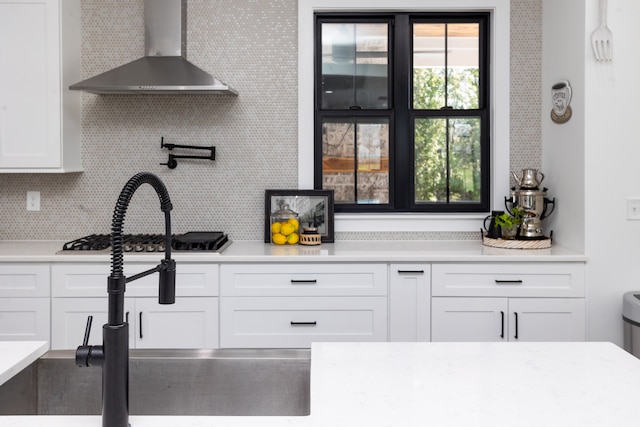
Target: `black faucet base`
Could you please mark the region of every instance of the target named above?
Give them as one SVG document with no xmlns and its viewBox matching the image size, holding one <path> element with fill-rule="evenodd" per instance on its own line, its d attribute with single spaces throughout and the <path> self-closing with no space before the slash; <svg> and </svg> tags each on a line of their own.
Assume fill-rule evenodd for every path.
<svg viewBox="0 0 640 427">
<path fill-rule="evenodd" d="M 129 427 L 128 419 L 129 415 L 128 399 L 129 357 L 129 326 L 127 322 L 116 326 L 105 324 L 103 328 L 103 349 L 104 353 L 103 376 L 103 404 L 102 427 Z"/>
</svg>

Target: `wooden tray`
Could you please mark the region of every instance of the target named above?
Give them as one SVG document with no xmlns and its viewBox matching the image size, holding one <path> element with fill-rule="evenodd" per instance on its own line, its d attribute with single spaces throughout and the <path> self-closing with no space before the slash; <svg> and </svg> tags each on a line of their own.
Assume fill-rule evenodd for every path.
<svg viewBox="0 0 640 427">
<path fill-rule="evenodd" d="M 550 236 L 540 240 L 528 240 L 506 239 L 495 239 L 487 237 L 483 232 L 481 232 L 482 238 L 482 244 L 485 246 L 510 249 L 544 249 L 552 247 L 552 239 Z"/>
</svg>

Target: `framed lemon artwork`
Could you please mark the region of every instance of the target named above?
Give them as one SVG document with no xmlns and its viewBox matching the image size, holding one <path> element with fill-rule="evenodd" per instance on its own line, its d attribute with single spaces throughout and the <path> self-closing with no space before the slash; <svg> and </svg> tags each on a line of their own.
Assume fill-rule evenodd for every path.
<svg viewBox="0 0 640 427">
<path fill-rule="evenodd" d="M 284 207 L 291 218 L 287 224 L 277 224 L 281 229 L 276 234 L 279 239 L 281 234 L 284 238 L 282 242 L 275 244 L 295 244 L 295 234 L 306 228 L 315 228 L 320 235 L 322 243 L 334 243 L 334 197 L 333 190 L 288 190 L 266 189 L 265 194 L 265 222 L 264 239 L 265 243 L 273 242 L 274 230 L 272 229 L 275 224 L 270 223 L 273 214 L 282 212 Z"/>
</svg>

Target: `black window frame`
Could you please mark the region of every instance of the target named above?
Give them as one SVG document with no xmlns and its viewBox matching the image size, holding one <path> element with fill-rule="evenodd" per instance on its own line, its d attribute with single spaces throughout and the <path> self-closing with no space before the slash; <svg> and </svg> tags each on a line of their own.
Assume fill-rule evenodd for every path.
<svg viewBox="0 0 640 427">
<path fill-rule="evenodd" d="M 317 12 L 314 17 L 314 74 L 314 188 L 323 189 L 322 152 L 322 120 L 328 118 L 389 117 L 389 204 L 379 204 L 335 203 L 335 212 L 376 213 L 384 212 L 445 213 L 465 213 L 488 212 L 491 193 L 490 130 L 491 95 L 490 86 L 490 12 L 392 12 L 370 13 L 363 12 L 345 13 Z M 363 110 L 355 109 L 325 110 L 321 108 L 322 43 L 321 36 L 321 23 L 355 23 L 389 22 L 389 42 L 388 82 L 389 100 L 387 109 Z M 417 23 L 444 23 L 479 23 L 480 92 L 478 109 L 456 110 L 445 108 L 438 110 L 417 110 L 413 108 L 413 49 L 412 24 Z M 456 202 L 445 202 L 415 203 L 414 130 L 415 119 L 423 117 L 464 117 L 468 116 L 480 117 L 481 125 L 480 145 L 481 189 L 480 201 L 476 203 Z M 397 141 L 406 141 L 403 145 Z"/>
</svg>

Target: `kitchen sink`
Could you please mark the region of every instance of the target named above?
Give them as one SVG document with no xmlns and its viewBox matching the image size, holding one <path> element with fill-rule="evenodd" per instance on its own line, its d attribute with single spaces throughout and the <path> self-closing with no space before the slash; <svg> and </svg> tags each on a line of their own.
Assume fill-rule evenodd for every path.
<svg viewBox="0 0 640 427">
<path fill-rule="evenodd" d="M 268 349 L 244 350 L 240 349 L 154 350 L 131 349 L 130 355 L 129 406 L 131 415 L 162 415 L 251 416 L 258 415 L 303 416 L 310 413 L 310 350 L 274 350 Z M 75 350 L 51 350 L 0 387 L 0 415 L 99 415 L 101 411 L 101 368 L 78 368 L 75 364 Z"/>
</svg>

